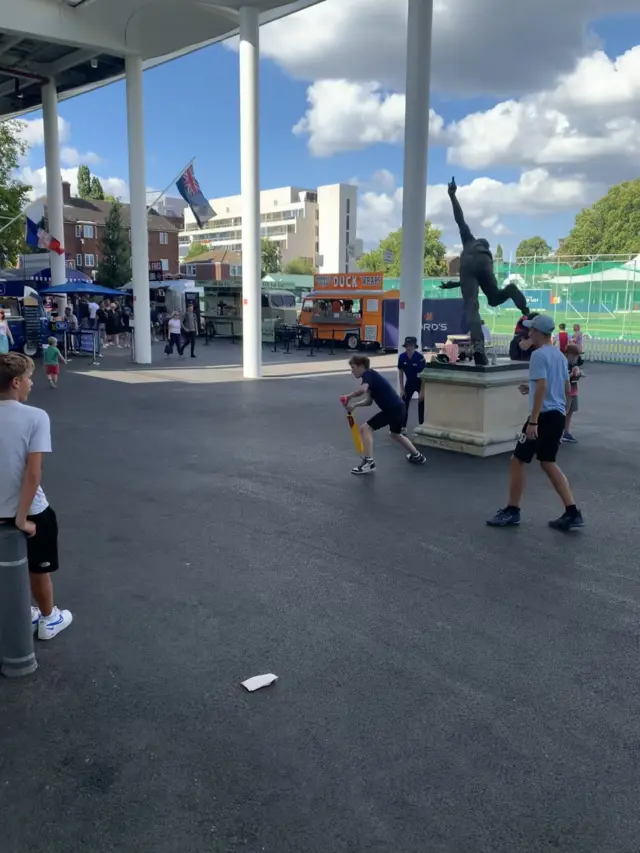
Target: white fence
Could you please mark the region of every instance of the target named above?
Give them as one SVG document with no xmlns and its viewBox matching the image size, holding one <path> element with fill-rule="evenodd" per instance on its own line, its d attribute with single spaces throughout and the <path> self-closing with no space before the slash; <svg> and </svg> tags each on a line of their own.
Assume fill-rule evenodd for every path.
<svg viewBox="0 0 640 853">
<path fill-rule="evenodd" d="M 640 365 L 640 340 L 597 338 L 585 338 L 583 344 L 585 361 Z M 508 356 L 509 347 L 512 337 L 504 334 L 493 334 L 493 348 L 498 356 Z"/>
</svg>

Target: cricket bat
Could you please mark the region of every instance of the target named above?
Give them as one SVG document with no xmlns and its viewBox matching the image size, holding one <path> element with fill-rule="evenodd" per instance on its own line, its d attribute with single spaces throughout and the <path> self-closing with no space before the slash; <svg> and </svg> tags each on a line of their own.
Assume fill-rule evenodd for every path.
<svg viewBox="0 0 640 853">
<path fill-rule="evenodd" d="M 364 451 L 362 440 L 358 426 L 351 412 L 347 411 L 347 418 L 355 448 L 359 455 L 363 455 Z M 345 405 L 344 401 L 342 405 Z M 343 398 L 341 398 L 342 403 Z"/>
</svg>

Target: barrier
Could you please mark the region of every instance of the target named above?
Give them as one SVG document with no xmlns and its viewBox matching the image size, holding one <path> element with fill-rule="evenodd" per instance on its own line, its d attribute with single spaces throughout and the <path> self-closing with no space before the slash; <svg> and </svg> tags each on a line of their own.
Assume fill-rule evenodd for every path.
<svg viewBox="0 0 640 853">
<path fill-rule="evenodd" d="M 600 338 L 589 338 L 585 337 L 583 341 L 583 356 L 586 361 L 607 363 L 640 365 L 640 340 L 628 339 Z M 494 334 L 492 338 L 493 348 L 496 354 L 501 357 L 509 356 L 509 345 L 512 339 L 512 335 Z"/>
<path fill-rule="evenodd" d="M 27 560 L 27 547 L 25 535 L 10 524 L 0 522 L 0 642 L 2 649 L 2 658 L 0 662 L 0 672 L 7 677 L 22 677 L 32 673 L 38 668 L 34 652 L 33 631 L 31 619 L 31 599 Z"/>
</svg>

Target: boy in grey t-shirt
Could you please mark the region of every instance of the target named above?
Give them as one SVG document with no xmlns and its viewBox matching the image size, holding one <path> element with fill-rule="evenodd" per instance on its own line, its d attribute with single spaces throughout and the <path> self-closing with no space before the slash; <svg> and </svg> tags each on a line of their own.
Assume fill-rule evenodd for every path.
<svg viewBox="0 0 640 853">
<path fill-rule="evenodd" d="M 555 461 L 565 428 L 566 404 L 569 386 L 565 356 L 552 344 L 553 320 L 549 315 L 540 314 L 524 322 L 524 326 L 530 329 L 530 337 L 535 348 L 530 360 L 529 383 L 520 386 L 521 393 L 529 395 L 530 414 L 519 437 L 510 464 L 509 504 L 486 523 L 490 526 L 497 527 L 515 526 L 521 522 L 520 505 L 525 483 L 524 465 L 530 463 L 535 456 L 564 504 L 566 510 L 561 517 L 549 522 L 549 526 L 555 529 L 566 531 L 583 526 L 584 522 L 580 511 L 577 507 L 568 481 Z"/>
</svg>

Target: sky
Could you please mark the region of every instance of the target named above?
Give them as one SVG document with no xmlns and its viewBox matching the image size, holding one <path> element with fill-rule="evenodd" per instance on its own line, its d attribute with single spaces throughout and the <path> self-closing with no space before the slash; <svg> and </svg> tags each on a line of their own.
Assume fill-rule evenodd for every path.
<svg viewBox="0 0 640 853">
<path fill-rule="evenodd" d="M 637 0 L 537 0 L 536 4 L 503 0 L 434 0 L 430 138 L 426 215 L 441 229 L 448 249 L 455 250 L 459 241 L 445 187 L 455 174 L 461 203 L 474 232 L 512 254 L 521 239 L 541 234 L 554 249 L 572 227 L 576 213 L 604 194 L 611 185 L 640 174 L 640 17 Z M 401 224 L 407 0 L 329 0 L 261 28 L 261 188 L 295 185 L 309 188 L 342 181 L 359 183 L 358 235 L 370 247 Z M 193 156 L 200 186 L 209 198 L 240 192 L 238 62 L 236 43 L 227 41 L 144 73 L 147 186 L 162 190 Z M 74 186 L 78 163 L 87 163 L 109 192 L 126 200 L 128 193 L 125 87 L 121 82 L 59 104 L 63 174 Z M 32 147 L 20 172 L 38 195 L 44 192 L 44 155 L 41 117 L 36 113 L 28 115 L 23 134 Z"/>
</svg>

